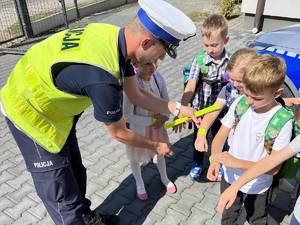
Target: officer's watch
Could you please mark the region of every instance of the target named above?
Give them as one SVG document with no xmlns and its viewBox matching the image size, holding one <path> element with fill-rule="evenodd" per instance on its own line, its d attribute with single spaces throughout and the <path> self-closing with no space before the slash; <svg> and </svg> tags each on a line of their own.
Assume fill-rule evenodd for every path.
<svg viewBox="0 0 300 225">
<path fill-rule="evenodd" d="M 179 113 L 180 113 L 181 103 L 177 102 L 176 103 L 176 108 L 173 114 L 175 117 L 178 117 Z"/>
</svg>

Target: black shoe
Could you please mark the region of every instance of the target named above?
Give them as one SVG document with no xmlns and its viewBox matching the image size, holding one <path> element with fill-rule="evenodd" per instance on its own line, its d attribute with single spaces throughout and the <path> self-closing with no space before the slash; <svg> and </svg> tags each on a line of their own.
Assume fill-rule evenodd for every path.
<svg viewBox="0 0 300 225">
<path fill-rule="evenodd" d="M 119 217 L 116 215 L 104 215 L 98 214 L 97 217 L 99 217 L 102 222 L 106 225 L 118 225 L 120 221 Z"/>
<path fill-rule="evenodd" d="M 98 220 L 100 219 L 93 213 L 89 214 L 91 213 L 87 214 L 83 214 L 82 216 L 84 221 L 86 225 L 106 225 L 100 220 L 102 219 Z"/>
<path fill-rule="evenodd" d="M 119 224 L 119 220 L 118 216 L 114 215 L 105 215 L 97 214 L 94 212 L 90 213 L 92 214 L 83 214 L 82 216 L 86 225 L 117 225 Z"/>
</svg>

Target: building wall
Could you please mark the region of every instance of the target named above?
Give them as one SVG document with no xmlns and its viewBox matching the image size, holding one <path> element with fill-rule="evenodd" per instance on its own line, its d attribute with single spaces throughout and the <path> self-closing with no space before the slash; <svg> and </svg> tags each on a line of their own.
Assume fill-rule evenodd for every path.
<svg viewBox="0 0 300 225">
<path fill-rule="evenodd" d="M 266 0 L 264 12 L 264 15 L 280 17 L 291 18 L 296 19 L 300 19 L 300 0 Z M 243 0 L 241 9 L 243 13 L 255 14 L 257 2 L 259 0 Z"/>
</svg>

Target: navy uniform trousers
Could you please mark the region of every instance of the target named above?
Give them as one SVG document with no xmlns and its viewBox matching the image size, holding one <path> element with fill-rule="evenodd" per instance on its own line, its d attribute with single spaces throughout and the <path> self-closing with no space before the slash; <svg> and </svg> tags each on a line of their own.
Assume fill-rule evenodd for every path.
<svg viewBox="0 0 300 225">
<path fill-rule="evenodd" d="M 75 119 L 74 125 L 62 150 L 56 154 L 50 153 L 21 131 L 6 117 L 6 121 L 11 132 L 23 156 L 28 170 L 31 174 L 37 193 L 43 202 L 49 214 L 56 225 L 85 225 L 81 214 L 89 214 L 91 202 L 85 198 L 86 188 L 86 170 L 82 163 L 81 155 L 79 149 L 76 134 L 75 126 L 78 118 Z"/>
</svg>

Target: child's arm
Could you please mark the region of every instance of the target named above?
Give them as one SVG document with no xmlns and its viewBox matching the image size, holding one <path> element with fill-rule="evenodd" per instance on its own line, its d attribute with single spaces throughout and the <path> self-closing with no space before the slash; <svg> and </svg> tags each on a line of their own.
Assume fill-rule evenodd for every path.
<svg viewBox="0 0 300 225">
<path fill-rule="evenodd" d="M 211 157 L 211 160 L 232 168 L 247 170 L 254 166 L 256 163 L 256 162 L 245 160 L 243 160 L 236 158 L 233 156 L 228 152 L 222 152 L 222 153 L 215 155 Z M 277 174 L 280 169 L 280 164 L 279 166 L 267 172 L 267 174 L 272 175 L 273 175 Z M 277 151 L 272 151 L 271 156 L 273 153 Z"/>
<path fill-rule="evenodd" d="M 226 126 L 222 125 L 213 140 L 212 143 L 211 150 L 212 148 L 211 156 L 221 153 L 223 149 L 225 143 L 229 135 L 231 128 L 227 128 Z"/>
<path fill-rule="evenodd" d="M 223 100 L 219 99 L 217 99 L 215 103 L 216 104 L 220 105 L 221 109 L 220 110 L 209 113 L 204 116 L 198 129 L 201 130 L 206 131 L 204 133 L 200 132 L 199 133 L 194 144 L 196 149 L 197 150 L 201 152 L 207 152 L 208 148 L 207 140 L 206 138 L 206 134 L 205 134 L 209 129 L 213 123 L 217 118 L 220 113 L 224 107 L 225 103 Z"/>
<path fill-rule="evenodd" d="M 237 98 L 231 105 L 228 111 L 222 120 L 222 125 L 214 139 L 213 139 L 211 148 L 212 150 L 210 160 L 210 166 L 208 170 L 207 177 L 209 180 L 213 181 L 217 181 L 219 173 L 220 163 L 214 160 L 214 157 L 219 154 L 221 154 L 225 143 L 229 135 L 231 128 L 234 126 L 235 122 L 235 111 L 236 105 L 238 102 L 240 98 Z"/>
<path fill-rule="evenodd" d="M 194 94 L 196 87 L 197 80 L 195 79 L 189 79 L 189 80 L 184 90 L 184 92 L 182 96 L 181 103 L 183 105 L 187 106 L 190 102 Z"/>
<path fill-rule="evenodd" d="M 196 89 L 197 81 L 199 80 L 200 72 L 200 66 L 196 57 L 195 57 L 192 63 L 192 65 L 190 69 L 189 79 L 184 91 L 181 101 L 181 104 L 187 106 L 190 102 L 191 101 Z"/>
<path fill-rule="evenodd" d="M 181 104 L 184 106 L 188 106 L 191 101 L 192 98 L 194 94 L 196 87 L 197 80 L 195 79 L 189 79 L 189 80 L 184 90 L 184 92 L 181 99 Z M 175 132 L 175 133 L 183 131 L 182 130 L 182 128 L 185 128 L 185 124 L 181 124 L 179 125 L 174 127 L 173 129 Z"/>
<path fill-rule="evenodd" d="M 196 88 L 197 82 L 199 79 L 199 77 L 200 67 L 199 67 L 197 58 L 194 58 L 192 65 L 190 69 L 190 73 L 189 76 L 188 81 L 185 87 L 184 92 L 181 99 L 181 104 L 184 106 L 188 106 L 192 99 L 194 95 Z M 185 128 L 185 124 L 181 124 L 177 126 L 172 129 L 176 132 L 174 133 L 181 132 L 182 128 Z"/>
<path fill-rule="evenodd" d="M 237 193 L 241 187 L 255 178 L 271 170 L 286 160 L 290 158 L 294 155 L 297 154 L 293 152 L 289 146 L 288 146 L 283 149 L 269 156 L 264 158 L 259 161 L 252 167 L 248 170 L 241 176 L 235 181 L 231 184 L 231 186 L 224 191 L 221 196 L 219 202 L 217 209 L 220 213 L 223 213 L 225 207 L 227 209 L 231 207 L 236 197 Z"/>
<path fill-rule="evenodd" d="M 222 153 L 214 155 L 211 156 L 211 160 L 212 160 L 219 163 L 229 167 L 234 168 L 246 170 L 252 167 L 255 163 L 255 162 L 250 161 L 246 160 L 243 160 L 236 158 L 233 156 L 228 152 L 222 152 Z"/>
<path fill-rule="evenodd" d="M 300 105 L 300 98 L 283 98 L 284 101 L 287 106 Z"/>
<path fill-rule="evenodd" d="M 213 161 L 214 160 L 226 166 L 239 169 L 247 170 L 253 166 L 256 162 L 246 160 L 242 160 L 234 157 L 229 153 L 227 152 L 221 152 L 223 153 L 217 155 L 213 157 Z M 274 154 L 288 144 L 291 138 L 292 132 L 292 121 L 290 120 L 284 125 L 275 140 L 273 146 L 272 144 L 273 151 L 272 149 L 271 155 Z M 276 174 L 279 170 L 280 166 L 279 167 L 274 169 L 274 170 L 268 172 L 268 174 L 272 175 Z M 241 150 L 242 152 L 242 148 L 241 146 Z"/>
<path fill-rule="evenodd" d="M 213 156 L 218 154 L 222 152 L 223 148 L 227 138 L 229 135 L 231 129 L 226 127 L 227 126 L 222 125 L 217 134 L 213 140 L 212 145 L 211 147 L 212 151 L 211 155 Z M 207 178 L 211 181 L 217 181 L 218 179 L 220 164 L 221 163 L 211 160 L 212 157 L 210 157 L 210 165 L 207 174 Z"/>
</svg>

